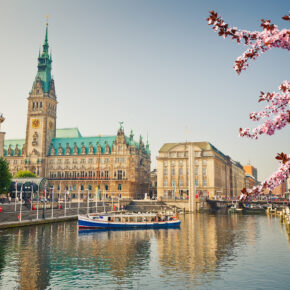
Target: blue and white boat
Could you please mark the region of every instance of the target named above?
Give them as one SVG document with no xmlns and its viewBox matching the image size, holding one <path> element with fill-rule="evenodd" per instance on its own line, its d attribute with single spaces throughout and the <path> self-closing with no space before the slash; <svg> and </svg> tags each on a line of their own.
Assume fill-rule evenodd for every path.
<svg viewBox="0 0 290 290">
<path fill-rule="evenodd" d="M 100 214 L 78 215 L 78 225 L 79 229 L 105 229 L 109 230 L 114 229 L 137 229 L 141 228 L 145 229 L 152 228 L 173 228 L 180 227 L 181 222 L 177 217 L 172 214 L 143 213 L 136 214 L 130 213 L 103 213 L 105 214 Z"/>
</svg>

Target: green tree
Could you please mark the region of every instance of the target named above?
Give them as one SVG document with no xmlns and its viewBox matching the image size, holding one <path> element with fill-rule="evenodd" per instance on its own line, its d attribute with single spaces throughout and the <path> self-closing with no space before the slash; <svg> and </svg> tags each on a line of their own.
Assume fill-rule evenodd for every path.
<svg viewBox="0 0 290 290">
<path fill-rule="evenodd" d="M 5 193 L 7 193 L 9 189 L 11 182 L 12 175 L 11 174 L 9 170 L 9 166 L 6 160 L 2 157 L 0 157 L 0 194 Z"/>
<path fill-rule="evenodd" d="M 33 172 L 26 170 L 21 170 L 17 172 L 14 176 L 14 178 L 25 178 L 36 177 L 36 176 Z"/>
</svg>

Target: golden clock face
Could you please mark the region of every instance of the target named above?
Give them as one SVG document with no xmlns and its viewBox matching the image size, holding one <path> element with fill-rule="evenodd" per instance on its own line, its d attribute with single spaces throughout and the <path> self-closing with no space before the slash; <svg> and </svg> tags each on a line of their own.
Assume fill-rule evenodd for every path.
<svg viewBox="0 0 290 290">
<path fill-rule="evenodd" d="M 40 126 L 40 120 L 38 119 L 33 119 L 32 122 L 32 128 L 39 128 Z"/>
<path fill-rule="evenodd" d="M 49 121 L 49 129 L 52 130 L 53 128 L 53 122 L 51 121 Z"/>
</svg>

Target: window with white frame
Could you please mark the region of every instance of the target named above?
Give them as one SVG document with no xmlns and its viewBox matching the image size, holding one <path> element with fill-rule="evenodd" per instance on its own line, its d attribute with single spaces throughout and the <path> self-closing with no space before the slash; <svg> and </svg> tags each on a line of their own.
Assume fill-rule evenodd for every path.
<svg viewBox="0 0 290 290">
<path fill-rule="evenodd" d="M 174 176 L 175 174 L 175 168 L 171 168 L 171 176 Z"/>
<path fill-rule="evenodd" d="M 203 166 L 207 165 L 207 161 L 206 160 L 202 160 L 202 165 L 205 165 Z"/>
<path fill-rule="evenodd" d="M 204 167 L 203 166 L 202 171 L 203 176 L 205 176 L 207 173 L 207 169 L 208 168 Z"/>
<path fill-rule="evenodd" d="M 163 184 L 163 186 L 168 186 L 168 182 L 167 179 L 164 179 Z"/>
<path fill-rule="evenodd" d="M 179 175 L 182 176 L 183 174 L 183 168 L 179 168 Z"/>
</svg>

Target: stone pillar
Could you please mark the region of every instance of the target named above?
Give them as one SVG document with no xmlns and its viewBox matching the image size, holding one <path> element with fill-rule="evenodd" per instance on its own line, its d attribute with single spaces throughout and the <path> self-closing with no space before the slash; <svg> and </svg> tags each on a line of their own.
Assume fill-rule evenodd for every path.
<svg viewBox="0 0 290 290">
<path fill-rule="evenodd" d="M 1 132 L 1 127 L 2 123 L 6 120 L 5 119 L 1 113 L 0 116 L 0 157 L 3 156 L 4 156 L 4 144 L 5 136 L 5 132 Z"/>
</svg>

